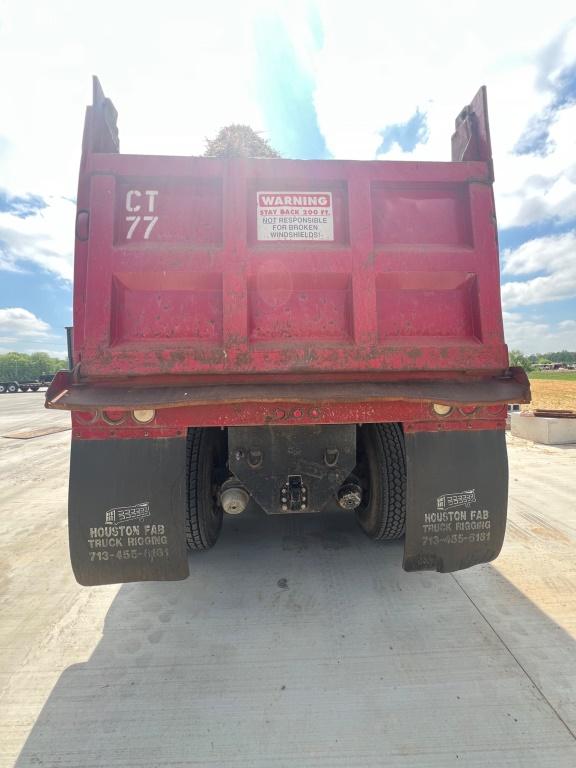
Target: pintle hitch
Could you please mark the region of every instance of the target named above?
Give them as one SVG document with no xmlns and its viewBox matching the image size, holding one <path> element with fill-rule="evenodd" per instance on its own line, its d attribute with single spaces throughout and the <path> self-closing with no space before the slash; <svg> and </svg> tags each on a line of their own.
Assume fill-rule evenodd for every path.
<svg viewBox="0 0 576 768">
<path fill-rule="evenodd" d="M 281 492 L 281 507 L 283 511 L 305 511 L 307 507 L 307 490 L 302 481 L 302 476 L 298 475 L 289 475 L 286 482 L 282 487 Z"/>
</svg>

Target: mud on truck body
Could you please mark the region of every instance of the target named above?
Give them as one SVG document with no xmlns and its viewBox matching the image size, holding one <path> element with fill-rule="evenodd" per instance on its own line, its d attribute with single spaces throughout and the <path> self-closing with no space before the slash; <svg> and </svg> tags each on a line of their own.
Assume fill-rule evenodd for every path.
<svg viewBox="0 0 576 768">
<path fill-rule="evenodd" d="M 188 577 L 187 550 L 208 550 L 217 540 L 225 513 L 237 514 L 253 503 L 270 515 L 319 512 L 330 507 L 355 516 L 367 535 L 376 541 L 404 537 L 404 569 L 449 572 L 492 560 L 500 551 L 506 526 L 507 478 L 505 427 L 507 403 L 529 401 L 529 386 L 522 370 L 510 368 L 503 335 L 491 153 L 484 87 L 458 117 L 452 141 L 452 162 L 322 161 L 121 155 L 119 149 L 116 111 L 95 78 L 93 105 L 87 108 L 79 183 L 75 251 L 73 370 L 58 373 L 47 394 L 46 407 L 72 410 L 69 528 L 72 565 L 78 582 L 88 585 L 143 580 L 174 580 Z"/>
</svg>

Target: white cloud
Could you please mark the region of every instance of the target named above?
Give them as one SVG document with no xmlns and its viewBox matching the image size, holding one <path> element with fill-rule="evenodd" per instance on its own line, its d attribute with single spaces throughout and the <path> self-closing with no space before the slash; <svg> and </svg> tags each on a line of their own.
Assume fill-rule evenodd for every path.
<svg viewBox="0 0 576 768">
<path fill-rule="evenodd" d="M 121 151 L 131 153 L 182 155 L 202 154 L 206 138 L 215 135 L 219 128 L 232 122 L 249 123 L 259 131 L 264 123 L 254 88 L 254 56 L 251 41 L 253 0 L 242 3 L 164 2 L 161 8 L 150 0 L 118 2 L 102 0 L 87 24 L 84 5 L 63 0 L 52 0 L 49 4 L 35 3 L 32 10 L 25 2 L 2 5 L 0 32 L 0 92 L 2 96 L 2 120 L 0 124 L 0 176 L 2 187 L 12 194 L 33 194 L 43 196 L 49 206 L 35 216 L 24 219 L 0 212 L 0 269 L 22 271 L 33 263 L 68 281 L 72 276 L 74 233 L 74 206 L 62 198 L 71 198 L 76 192 L 85 106 L 91 102 L 91 75 L 99 75 L 105 91 L 118 107 Z"/>
<path fill-rule="evenodd" d="M 572 263 L 576 263 L 576 233 L 572 232 L 560 235 L 552 235 L 527 241 L 515 249 L 508 249 L 503 252 L 503 273 L 513 275 L 525 275 L 542 271 L 565 271 Z"/>
<path fill-rule="evenodd" d="M 540 318 L 515 312 L 504 312 L 505 336 L 509 349 L 518 349 L 527 354 L 557 351 L 564 349 L 572 350 L 576 349 L 576 322 L 571 320 L 563 321 L 556 323 L 549 323 Z"/>
<path fill-rule="evenodd" d="M 25 271 L 30 265 L 35 265 L 68 281 L 72 281 L 75 205 L 68 200 L 61 198 L 47 198 L 47 207 L 23 219 L 8 211 L 0 212 L 0 270 L 15 271 Z"/>
<path fill-rule="evenodd" d="M 49 324 L 39 318 L 27 309 L 16 307 L 0 309 L 0 344 L 15 344 L 19 342 L 41 341 L 46 342 L 52 336 Z"/>
<path fill-rule="evenodd" d="M 549 1 L 544 14 L 539 7 L 514 0 L 506 3 L 475 0 L 465 4 L 416 2 L 395 5 L 393 11 L 386 3 L 357 0 L 352 13 L 348 4 L 320 0 L 326 43 L 317 60 L 317 86 L 315 98 L 320 127 L 332 152 L 338 157 L 372 159 L 380 142 L 379 132 L 387 125 L 406 122 L 418 109 L 427 115 L 429 141 L 404 154 L 396 143 L 385 159 L 448 160 L 455 116 L 482 83 L 488 86 L 491 131 L 497 182 L 495 186 L 499 224 L 504 227 L 524 225 L 551 217 L 566 220 L 576 216 L 576 185 L 574 161 L 576 154 L 576 106 L 559 111 L 550 127 L 551 151 L 547 158 L 514 154 L 513 149 L 531 119 L 551 105 L 558 72 L 576 59 L 576 28 L 573 5 L 559 0 Z M 535 191 L 526 186 L 528 178 L 541 176 L 545 188 Z"/>
<path fill-rule="evenodd" d="M 65 358 L 67 354 L 66 347 L 61 334 L 55 334 L 49 324 L 27 309 L 20 307 L 0 308 L 0 353 L 15 351 L 28 353 L 45 352 L 50 355 Z"/>
<path fill-rule="evenodd" d="M 207 136 L 214 135 L 221 126 L 233 122 L 245 122 L 260 130 L 264 121 L 255 95 L 253 50 L 251 45 L 253 0 L 241 3 L 176 2 L 168 0 L 160 6 L 151 0 L 101 1 L 87 24 L 84 5 L 63 0 L 53 0 L 48 4 L 36 3 L 32 12 L 26 3 L 12 3 L 4 10 L 0 32 L 0 91 L 2 95 L 2 120 L 0 132 L 11 143 L 11 152 L 3 167 L 2 183 L 12 191 L 71 196 L 76 188 L 85 104 L 91 103 L 91 76 L 96 73 L 118 109 L 122 152 L 161 154 L 202 154 Z"/>
<path fill-rule="evenodd" d="M 550 129 L 553 149 L 544 156 L 504 154 L 500 162 L 496 158 L 498 181 L 496 185 L 498 219 L 501 226 L 524 226 L 534 223 L 553 219 L 562 222 L 576 218 L 576 164 L 573 160 L 576 156 L 576 104 L 559 112 L 555 121 Z"/>
<path fill-rule="evenodd" d="M 528 280 L 506 282 L 502 287 L 502 299 L 504 307 L 509 308 L 561 300 L 576 297 L 576 231 L 566 234 L 539 238 L 526 242 L 514 250 L 506 250 L 503 254 L 503 275 L 521 276 L 542 273 Z"/>
</svg>

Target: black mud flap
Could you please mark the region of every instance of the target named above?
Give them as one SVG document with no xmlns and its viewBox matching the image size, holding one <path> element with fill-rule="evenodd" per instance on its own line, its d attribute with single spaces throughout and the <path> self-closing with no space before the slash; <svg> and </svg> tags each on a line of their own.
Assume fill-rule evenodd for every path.
<svg viewBox="0 0 576 768">
<path fill-rule="evenodd" d="M 183 580 L 189 575 L 184 524 L 187 503 L 186 438 L 166 439 L 92 440 L 72 440 L 69 494 L 69 538 L 72 567 L 77 581 L 86 586 L 149 580 Z"/>
<path fill-rule="evenodd" d="M 407 467 L 407 505 L 406 534 L 403 567 L 407 571 L 432 570 L 451 572 L 493 560 L 500 552 L 505 534 L 508 490 L 508 466 L 504 431 L 487 430 L 478 432 L 410 433 L 405 436 Z"/>
</svg>

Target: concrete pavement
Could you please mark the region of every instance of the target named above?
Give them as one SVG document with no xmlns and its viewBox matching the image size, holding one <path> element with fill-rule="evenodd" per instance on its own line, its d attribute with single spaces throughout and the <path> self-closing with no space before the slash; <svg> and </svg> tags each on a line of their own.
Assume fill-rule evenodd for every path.
<svg viewBox="0 0 576 768">
<path fill-rule="evenodd" d="M 0 439 L 0 765 L 5 766 L 218 766 L 266 768 L 472 766 L 573 768 L 576 764 L 576 511 L 576 447 L 538 447 L 514 438 L 510 445 L 511 485 L 510 523 L 503 553 L 496 562 L 453 575 L 405 573 L 400 569 L 402 544 L 377 545 L 366 539 L 348 514 L 269 518 L 255 513 L 227 519 L 222 537 L 215 550 L 192 557 L 190 580 L 84 589 L 75 583 L 68 563 L 66 509 L 69 431 L 27 440 Z M 42 411 L 42 394 L 0 395 L 0 433 L 67 420 L 68 415 Z"/>
</svg>

